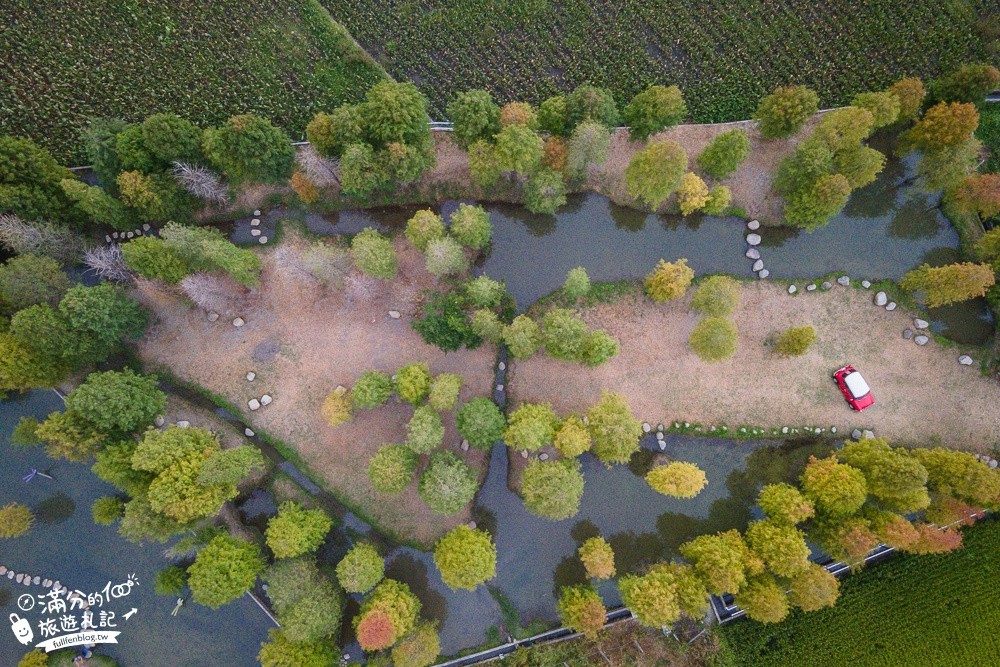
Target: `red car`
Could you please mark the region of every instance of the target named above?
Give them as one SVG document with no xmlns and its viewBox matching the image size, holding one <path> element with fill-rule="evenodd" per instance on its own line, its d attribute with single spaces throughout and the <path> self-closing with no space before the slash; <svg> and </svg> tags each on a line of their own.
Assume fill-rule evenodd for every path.
<svg viewBox="0 0 1000 667">
<path fill-rule="evenodd" d="M 875 403 L 869 386 L 859 372 L 850 364 L 834 372 L 833 377 L 851 408 L 859 412 Z"/>
</svg>

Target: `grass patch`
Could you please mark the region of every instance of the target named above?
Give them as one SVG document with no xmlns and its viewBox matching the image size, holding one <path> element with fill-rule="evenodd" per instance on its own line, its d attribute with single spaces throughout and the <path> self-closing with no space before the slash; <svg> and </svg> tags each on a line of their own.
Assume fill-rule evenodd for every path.
<svg viewBox="0 0 1000 667">
<path fill-rule="evenodd" d="M 740 667 L 842 667 L 925 667 L 951 665 L 982 667 L 995 665 L 1000 651 L 1000 636 L 994 631 L 1000 621 L 1000 608 L 995 603 L 995 592 L 1000 586 L 1000 521 L 988 520 L 965 530 L 965 547 L 949 554 L 916 556 L 904 554 L 843 580 L 840 598 L 835 607 L 807 614 L 795 609 L 786 621 L 769 626 L 746 619 L 723 626 L 722 631 Z"/>
<path fill-rule="evenodd" d="M 219 123 L 238 113 L 257 113 L 285 128 L 296 139 L 301 138 L 305 125 L 317 111 L 359 99 L 384 74 L 316 0 L 222 2 L 218 0 L 126 0 L 110 3 L 99 0 L 25 0 L 5 3 L 0 43 L 3 66 L 0 76 L 0 133 L 30 137 L 50 149 L 59 160 L 85 165 L 78 134 L 89 117 L 110 116 L 137 122 L 156 112 L 173 112 L 205 126 Z"/>
<path fill-rule="evenodd" d="M 620 2 L 613 0 L 511 0 L 507 2 L 477 0 L 425 3 L 382 0 L 321 0 L 395 78 L 414 81 L 430 97 L 436 120 L 443 118 L 446 105 L 459 92 L 476 88 L 489 89 L 500 102 L 519 100 L 537 104 L 547 97 L 585 83 L 611 88 L 620 107 L 651 83 L 680 85 L 696 123 L 749 118 L 761 96 L 793 81 L 818 90 L 823 107 L 849 102 L 855 92 L 879 89 L 906 75 L 932 77 L 965 62 L 984 59 L 983 40 L 974 33 L 975 9 L 985 9 L 985 0 L 963 3 L 942 3 L 931 0 L 876 0 L 866 3 L 817 3 L 806 0 L 687 0 Z"/>
</svg>

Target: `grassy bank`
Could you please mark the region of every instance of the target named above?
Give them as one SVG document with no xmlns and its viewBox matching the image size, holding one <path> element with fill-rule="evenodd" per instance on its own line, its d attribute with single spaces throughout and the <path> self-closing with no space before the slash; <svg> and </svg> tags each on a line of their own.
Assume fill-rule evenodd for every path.
<svg viewBox="0 0 1000 667">
<path fill-rule="evenodd" d="M 740 667 L 839 667 L 846 664 L 855 667 L 984 667 L 996 665 L 1000 655 L 1000 639 L 994 631 L 1000 621 L 1000 610 L 995 603 L 995 592 L 1000 585 L 1000 522 L 992 520 L 965 530 L 965 548 L 943 555 L 902 555 L 844 580 L 836 607 L 806 614 L 795 609 L 786 621 L 769 626 L 746 619 L 724 626 L 722 631 Z"/>
<path fill-rule="evenodd" d="M 906 75 L 930 77 L 982 55 L 982 41 L 975 31 L 977 12 L 986 9 L 986 0 L 946 4 L 927 0 L 876 0 L 865 3 L 817 3 L 804 0 L 708 0 L 643 0 L 627 3 L 610 0 L 568 0 L 557 3 L 540 0 L 460 0 L 452 2 L 406 3 L 383 0 L 321 0 L 395 78 L 414 80 L 429 97 L 439 118 L 455 93 L 474 88 L 489 88 L 498 99 L 540 102 L 543 98 L 586 82 L 610 88 L 621 105 L 650 83 L 678 84 L 683 90 L 693 116 L 699 123 L 749 118 L 761 95 L 792 81 L 816 88 L 825 107 L 848 102 L 854 93 L 880 88 Z"/>
<path fill-rule="evenodd" d="M 315 112 L 361 96 L 383 73 L 315 0 L 223 2 L 219 0 L 128 0 L 111 4 L 97 0 L 5 2 L 0 30 L 0 133 L 28 136 L 51 150 L 58 159 L 74 164 L 85 164 L 78 138 L 80 129 L 91 116 L 112 116 L 136 122 L 156 112 L 173 112 L 204 125 L 220 123 L 234 114 L 252 112 L 269 118 L 298 138 Z"/>
</svg>

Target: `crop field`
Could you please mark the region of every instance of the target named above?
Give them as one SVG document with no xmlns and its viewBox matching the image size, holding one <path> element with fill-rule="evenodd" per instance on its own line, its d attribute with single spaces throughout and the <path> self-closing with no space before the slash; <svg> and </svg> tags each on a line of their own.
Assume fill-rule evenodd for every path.
<svg viewBox="0 0 1000 667">
<path fill-rule="evenodd" d="M 989 520 L 965 530 L 965 548 L 945 555 L 901 555 L 843 580 L 837 606 L 808 614 L 795 611 L 781 624 L 765 625 L 749 620 L 739 620 L 723 626 L 723 634 L 735 654 L 737 667 L 992 667 L 1000 663 L 1000 610 L 995 599 L 1000 586 L 1000 521 Z"/>
<path fill-rule="evenodd" d="M 31 137 L 68 163 L 83 165 L 78 133 L 89 117 L 120 117 L 134 122 L 156 112 L 173 112 L 205 125 L 216 124 L 237 113 L 258 113 L 288 130 L 297 140 L 316 111 L 359 98 L 383 73 L 315 0 L 114 0 L 2 0 L 0 12 L 0 133 Z"/>
<path fill-rule="evenodd" d="M 983 44 L 977 33 L 977 10 L 985 10 L 992 0 L 825 0 L 558 0 L 321 0 L 354 36 L 396 79 L 411 79 L 430 97 L 438 120 L 455 93 L 474 88 L 488 88 L 499 101 L 521 100 L 538 103 L 548 96 L 586 82 L 610 88 L 621 106 L 650 83 L 679 84 L 697 123 L 749 118 L 762 94 L 793 81 L 816 88 L 825 107 L 848 101 L 855 92 L 880 88 L 907 74 L 928 77 L 983 55 Z"/>
</svg>

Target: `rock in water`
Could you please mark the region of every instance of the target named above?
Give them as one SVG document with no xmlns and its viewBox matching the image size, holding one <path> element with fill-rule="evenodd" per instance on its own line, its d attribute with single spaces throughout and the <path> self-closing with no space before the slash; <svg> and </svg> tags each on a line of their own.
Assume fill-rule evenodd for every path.
<svg viewBox="0 0 1000 667">
<path fill-rule="evenodd" d="M 755 233 L 747 234 L 746 241 L 750 246 L 758 246 L 761 242 L 761 236 Z"/>
<path fill-rule="evenodd" d="M 747 250 L 745 254 L 747 258 L 754 260 L 760 259 L 761 255 L 759 250 L 752 247 Z"/>
<path fill-rule="evenodd" d="M 764 279 L 768 278 L 769 274 L 769 270 L 767 269 L 762 269 L 758 272 L 758 276 L 760 279 Z"/>
<path fill-rule="evenodd" d="M 255 228 L 250 231 L 252 237 L 257 237 L 261 235 L 261 230 Z"/>
<path fill-rule="evenodd" d="M 883 291 L 876 292 L 874 303 L 878 306 L 884 306 L 887 304 L 888 300 L 887 294 Z"/>
<path fill-rule="evenodd" d="M 764 268 L 764 263 L 761 259 L 757 259 L 752 266 L 752 270 L 755 272 L 759 271 Z"/>
</svg>

